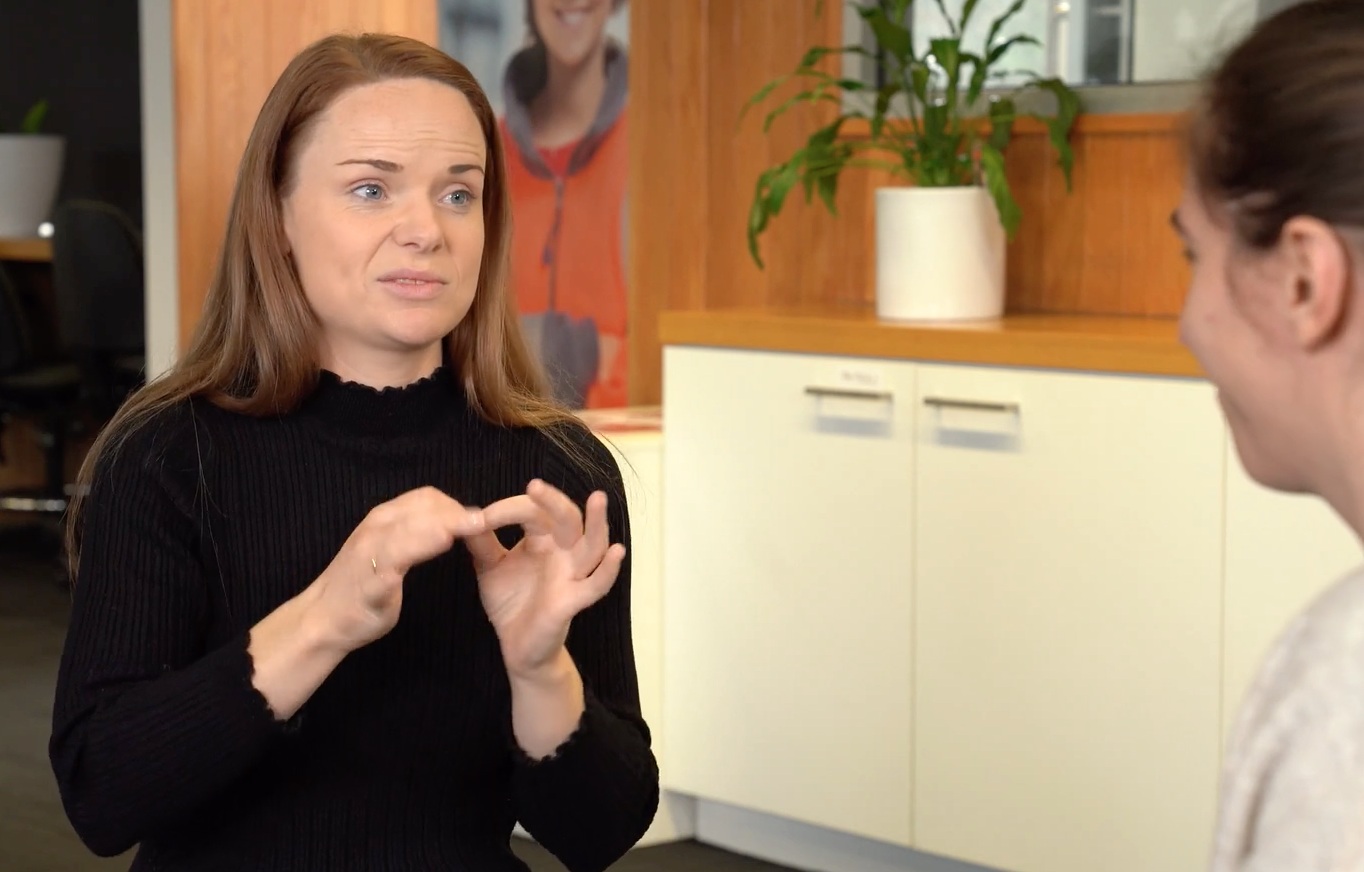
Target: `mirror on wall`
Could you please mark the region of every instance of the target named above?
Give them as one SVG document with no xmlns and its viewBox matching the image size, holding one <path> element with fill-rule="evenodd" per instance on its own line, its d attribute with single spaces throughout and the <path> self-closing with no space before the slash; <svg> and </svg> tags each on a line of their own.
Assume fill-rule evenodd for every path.
<svg viewBox="0 0 1364 872">
<path fill-rule="evenodd" d="M 1038 45 L 1018 45 L 1008 53 L 1006 67 L 1015 72 L 1000 84 L 1019 79 L 1027 73 L 1058 77 L 1074 87 L 1185 82 L 1198 79 L 1226 48 L 1244 36 L 1257 21 L 1301 0 L 1027 0 L 1002 32 L 1007 35 L 1026 34 L 1038 40 Z M 918 51 L 924 51 L 931 39 L 949 34 L 937 2 L 914 0 L 910 23 Z M 973 47 L 984 39 L 990 23 L 1013 5 L 1013 0 L 979 0 L 966 35 L 966 47 Z M 964 0 L 943 0 L 943 6 L 956 19 L 961 13 Z"/>
</svg>

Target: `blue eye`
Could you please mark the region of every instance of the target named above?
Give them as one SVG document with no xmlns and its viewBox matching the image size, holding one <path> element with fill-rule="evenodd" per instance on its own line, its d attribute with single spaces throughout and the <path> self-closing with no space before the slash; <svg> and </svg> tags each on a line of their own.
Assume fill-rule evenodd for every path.
<svg viewBox="0 0 1364 872">
<path fill-rule="evenodd" d="M 465 190 L 462 190 L 451 193 L 449 196 L 453 205 L 460 206 L 465 206 L 470 205 L 473 201 L 473 197 L 472 192 Z"/>
<path fill-rule="evenodd" d="M 379 185 L 371 183 L 367 183 L 354 188 L 351 193 L 359 193 L 361 197 L 372 200 L 379 199 L 383 194 L 382 188 Z"/>
</svg>

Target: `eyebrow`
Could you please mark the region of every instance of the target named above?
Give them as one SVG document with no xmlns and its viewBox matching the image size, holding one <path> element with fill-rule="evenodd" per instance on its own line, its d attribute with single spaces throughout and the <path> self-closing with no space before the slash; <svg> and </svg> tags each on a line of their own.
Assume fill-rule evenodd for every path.
<svg viewBox="0 0 1364 872">
<path fill-rule="evenodd" d="M 395 162 L 377 159 L 349 159 L 340 162 L 337 166 L 354 165 L 368 165 L 383 172 L 392 173 L 402 172 L 403 167 Z M 459 175 L 471 171 L 484 172 L 483 167 L 477 164 L 469 163 L 465 164 L 456 164 L 449 167 L 447 172 L 451 175 Z"/>
</svg>

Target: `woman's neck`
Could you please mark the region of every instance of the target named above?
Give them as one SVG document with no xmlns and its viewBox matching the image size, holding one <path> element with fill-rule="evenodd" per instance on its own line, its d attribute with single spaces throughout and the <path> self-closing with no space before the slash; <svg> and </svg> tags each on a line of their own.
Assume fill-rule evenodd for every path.
<svg viewBox="0 0 1364 872">
<path fill-rule="evenodd" d="M 605 40 L 580 65 L 568 66 L 550 60 L 546 86 L 533 101 L 530 110 L 535 145 L 540 148 L 558 148 L 583 138 L 590 129 L 603 100 L 606 88 Z"/>
</svg>

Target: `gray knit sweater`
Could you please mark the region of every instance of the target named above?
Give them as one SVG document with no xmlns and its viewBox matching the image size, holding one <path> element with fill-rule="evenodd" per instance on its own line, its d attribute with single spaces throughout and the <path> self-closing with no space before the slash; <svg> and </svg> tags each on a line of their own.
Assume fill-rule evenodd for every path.
<svg viewBox="0 0 1364 872">
<path fill-rule="evenodd" d="M 1213 872 L 1364 872 L 1364 569 L 1333 585 L 1289 625 L 1271 650 L 1243 704 L 1227 750 L 1218 825 L 1211 867 Z"/>
</svg>

